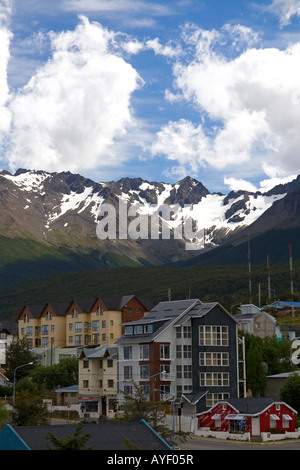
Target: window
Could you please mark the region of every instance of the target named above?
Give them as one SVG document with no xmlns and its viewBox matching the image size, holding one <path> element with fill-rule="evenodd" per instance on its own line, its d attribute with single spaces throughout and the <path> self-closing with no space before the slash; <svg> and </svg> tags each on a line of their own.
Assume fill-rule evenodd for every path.
<svg viewBox="0 0 300 470">
<path fill-rule="evenodd" d="M 176 348 L 176 358 L 182 358 L 182 347 L 181 345 L 177 345 Z"/>
<path fill-rule="evenodd" d="M 72 318 L 77 318 L 78 316 L 78 311 L 75 309 L 73 309 L 72 312 Z"/>
<path fill-rule="evenodd" d="M 130 395 L 132 395 L 133 391 L 133 387 L 130 385 L 124 384 L 124 393 Z"/>
<path fill-rule="evenodd" d="M 145 325 L 144 328 L 144 332 L 147 333 L 153 333 L 153 325 L 152 325 L 148 324 L 150 325 Z"/>
<path fill-rule="evenodd" d="M 124 366 L 124 380 L 127 380 L 132 379 L 132 366 Z"/>
<path fill-rule="evenodd" d="M 73 323 L 70 323 L 69 326 L 69 331 L 73 331 Z"/>
<path fill-rule="evenodd" d="M 210 326 L 206 325 L 199 327 L 199 345 L 206 346 L 228 346 L 228 326 Z"/>
<path fill-rule="evenodd" d="M 33 326 L 27 326 L 26 331 L 26 335 L 28 336 L 32 336 L 33 334 Z M 45 334 L 47 334 L 46 332 Z"/>
<path fill-rule="evenodd" d="M 123 354 L 124 356 L 124 360 L 127 360 L 132 359 L 132 346 L 124 346 L 124 350 L 123 348 L 124 354 Z"/>
<path fill-rule="evenodd" d="M 75 332 L 81 332 L 82 330 L 82 322 L 75 322 Z"/>
<path fill-rule="evenodd" d="M 87 380 L 83 380 L 83 388 L 88 388 L 89 386 L 89 381 Z"/>
<path fill-rule="evenodd" d="M 99 329 L 99 322 L 98 320 L 96 321 L 92 321 L 92 331 L 98 331 Z"/>
<path fill-rule="evenodd" d="M 83 368 L 88 369 L 89 367 L 89 361 L 87 360 L 83 360 Z"/>
<path fill-rule="evenodd" d="M 170 359 L 170 345 L 163 344 L 161 345 L 160 346 L 160 359 Z"/>
<path fill-rule="evenodd" d="M 207 373 L 200 373 L 200 386 L 229 386 L 229 373 L 218 373 L 214 372 L 214 373 L 209 372 Z"/>
<path fill-rule="evenodd" d="M 108 386 L 109 388 L 113 388 L 114 386 L 114 380 L 110 379 L 108 381 Z"/>
<path fill-rule="evenodd" d="M 106 334 L 104 334 L 106 333 L 102 334 L 102 341 L 106 341 Z"/>
<path fill-rule="evenodd" d="M 77 346 L 82 344 L 82 335 L 75 335 L 75 345 Z"/>
<path fill-rule="evenodd" d="M 170 385 L 161 385 L 160 390 L 161 390 L 160 399 L 161 400 L 168 400 L 172 398 L 172 395 L 170 393 Z"/>
<path fill-rule="evenodd" d="M 141 366 L 140 367 L 140 379 L 143 380 L 148 379 L 149 375 L 149 365 L 143 365 Z"/>
<path fill-rule="evenodd" d="M 106 320 L 103 320 L 102 323 L 102 328 L 106 328 Z"/>
<path fill-rule="evenodd" d="M 184 378 L 189 379 L 193 378 L 192 377 L 192 366 L 190 365 L 184 365 L 183 368 L 183 374 Z"/>
<path fill-rule="evenodd" d="M 140 348 L 140 360 L 149 360 L 149 345 L 141 345 Z"/>
<path fill-rule="evenodd" d="M 97 307 L 97 316 L 102 315 L 103 315 L 103 308 L 101 307 Z"/>
<path fill-rule="evenodd" d="M 163 380 L 170 380 L 170 374 L 171 368 L 169 364 L 162 364 L 164 365 L 160 365 L 160 379 Z"/>
<path fill-rule="evenodd" d="M 48 335 L 48 325 L 42 325 L 42 335 Z"/>
<path fill-rule="evenodd" d="M 192 349 L 191 345 L 183 345 L 183 358 L 191 358 L 192 356 Z"/>
<path fill-rule="evenodd" d="M 133 326 L 126 326 L 125 329 L 125 335 L 132 335 L 133 333 Z"/>
<path fill-rule="evenodd" d="M 113 367 L 113 359 L 108 359 L 107 362 L 107 367 L 109 368 Z"/>
<path fill-rule="evenodd" d="M 191 326 L 184 326 L 183 329 L 183 338 L 191 338 Z"/>
<path fill-rule="evenodd" d="M 182 378 L 182 367 L 181 365 L 177 365 L 176 368 L 176 377 L 178 378 Z"/>
<path fill-rule="evenodd" d="M 134 333 L 137 334 L 143 334 L 143 325 L 136 325 L 134 328 Z"/>
<path fill-rule="evenodd" d="M 222 353 L 208 352 L 206 353 L 200 353 L 199 356 L 199 365 L 202 366 L 229 366 L 229 354 L 227 353 Z"/>
<path fill-rule="evenodd" d="M 110 320 L 110 326 L 113 326 L 113 320 Z"/>
</svg>

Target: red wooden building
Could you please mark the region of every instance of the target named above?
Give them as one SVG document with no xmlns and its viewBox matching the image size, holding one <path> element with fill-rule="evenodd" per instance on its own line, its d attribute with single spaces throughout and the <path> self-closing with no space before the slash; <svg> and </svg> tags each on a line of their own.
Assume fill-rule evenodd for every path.
<svg viewBox="0 0 300 470">
<path fill-rule="evenodd" d="M 221 431 L 246 432 L 250 433 L 251 437 L 260 436 L 262 432 L 270 432 L 275 431 L 279 433 L 292 432 L 296 432 L 296 416 L 297 412 L 284 402 L 276 401 L 271 398 L 237 398 L 219 402 L 208 410 L 198 415 L 198 428 L 208 428 L 212 431 Z"/>
</svg>

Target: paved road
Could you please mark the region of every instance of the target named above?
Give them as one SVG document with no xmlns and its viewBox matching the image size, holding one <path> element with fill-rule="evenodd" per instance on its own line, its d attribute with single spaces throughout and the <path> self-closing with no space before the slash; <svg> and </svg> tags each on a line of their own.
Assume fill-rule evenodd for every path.
<svg viewBox="0 0 300 470">
<path fill-rule="evenodd" d="M 232 441 L 226 440 L 222 440 L 207 438 L 195 437 L 186 442 L 181 444 L 181 449 L 194 451 L 195 450 L 240 450 L 238 451 L 244 450 L 248 451 L 253 450 L 257 451 L 260 450 L 282 450 L 280 451 L 289 450 L 300 450 L 300 439 L 294 440 L 277 441 L 265 443 L 255 443 Z"/>
</svg>

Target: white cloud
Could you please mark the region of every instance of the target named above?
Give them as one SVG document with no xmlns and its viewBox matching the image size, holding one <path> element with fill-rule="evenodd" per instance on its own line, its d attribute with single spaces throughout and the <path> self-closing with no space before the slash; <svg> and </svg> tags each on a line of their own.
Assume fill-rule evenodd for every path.
<svg viewBox="0 0 300 470">
<path fill-rule="evenodd" d="M 233 177 L 229 178 L 224 177 L 224 184 L 229 186 L 231 190 L 235 191 L 242 190 L 252 192 L 256 192 L 257 188 L 251 183 L 245 180 L 241 179 L 237 179 Z"/>
<path fill-rule="evenodd" d="M 73 171 L 104 166 L 114 166 L 120 164 L 125 157 L 112 151 L 111 145 L 123 137 L 134 122 L 130 102 L 132 94 L 141 85 L 141 81 L 135 69 L 116 54 L 112 52 L 110 47 L 115 35 L 97 23 L 90 23 L 86 17 L 81 17 L 80 22 L 74 31 L 51 33 L 52 57 L 38 69 L 27 85 L 11 98 L 10 108 L 13 118 L 13 124 L 10 135 L 10 146 L 7 158 L 12 170 L 19 167 L 40 168 L 50 171 L 59 171 L 67 169 Z"/>
<path fill-rule="evenodd" d="M 199 114 L 199 123 L 185 122 L 171 123 L 163 128 L 152 148 L 152 152 L 165 155 L 170 160 L 177 161 L 178 167 L 201 168 L 204 164 L 220 170 L 235 166 L 244 170 L 245 164 L 255 166 L 263 171 L 268 170 L 268 176 L 272 177 L 275 172 L 280 178 L 300 171 L 299 149 L 300 145 L 300 66 L 300 43 L 296 43 L 285 50 L 247 47 L 241 51 L 237 50 L 228 57 L 223 53 L 222 45 L 226 45 L 226 53 L 228 49 L 228 41 L 224 41 L 224 31 L 203 31 L 188 24 L 188 30 L 184 31 L 185 38 L 194 48 L 194 56 L 188 61 L 178 61 L 174 67 L 174 92 L 169 91 L 166 95 L 171 101 L 180 100 L 194 106 Z M 174 150 L 171 144 L 178 140 L 184 150 L 183 154 Z M 251 37 L 250 31 L 245 31 L 243 37 Z M 206 122 L 215 127 L 207 129 Z M 231 34 L 232 45 L 235 34 Z"/>
<path fill-rule="evenodd" d="M 293 16 L 300 17 L 300 0 L 273 0 L 271 4 L 266 7 L 263 7 L 263 9 L 271 12 L 278 16 L 282 27 L 288 25 Z"/>
<path fill-rule="evenodd" d="M 167 15 L 171 13 L 169 7 L 156 3 L 147 1 L 135 0 L 67 0 L 63 0 L 63 6 L 66 11 L 73 11 L 96 12 L 108 13 L 115 12 L 124 12 L 128 13 L 137 12 L 141 12 L 145 14 L 150 13 L 156 15 Z"/>
<path fill-rule="evenodd" d="M 8 27 L 11 11 L 11 4 L 10 0 L 3 0 L 0 6 L 0 143 L 8 131 L 10 126 L 11 118 L 10 112 L 7 107 L 7 103 L 9 98 L 9 89 L 7 79 L 7 71 L 8 63 L 10 56 L 10 42 L 12 38 L 12 35 Z"/>
</svg>

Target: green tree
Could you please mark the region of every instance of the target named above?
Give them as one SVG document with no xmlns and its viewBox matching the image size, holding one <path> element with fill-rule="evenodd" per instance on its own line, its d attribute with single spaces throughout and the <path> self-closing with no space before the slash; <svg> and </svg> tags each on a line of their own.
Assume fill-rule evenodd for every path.
<svg viewBox="0 0 300 470">
<path fill-rule="evenodd" d="M 163 421 L 166 414 L 166 408 L 172 406 L 172 402 L 166 401 L 153 402 L 149 401 L 144 391 L 144 389 L 133 382 L 133 393 L 125 393 L 124 398 L 125 400 L 122 409 L 122 413 L 118 415 L 115 419 L 119 421 L 139 421 L 143 418 L 169 445 L 173 445 L 173 430 L 164 424 Z M 174 434 L 174 436 L 178 441 L 183 442 L 187 440 L 191 434 L 178 430 Z"/>
<path fill-rule="evenodd" d="M 20 426 L 35 426 L 39 425 L 48 424 L 48 419 L 47 404 L 43 400 L 41 396 L 30 393 L 27 389 L 16 394 L 16 399 L 14 407 L 14 411 L 12 416 L 14 424 Z"/>
<path fill-rule="evenodd" d="M 255 342 L 251 343 L 247 354 L 246 361 L 246 371 L 247 389 L 250 389 L 252 396 L 256 397 L 263 396 L 266 385 L 267 378 L 265 373 L 263 369 L 262 360 L 262 355 L 261 350 Z"/>
<path fill-rule="evenodd" d="M 29 374 L 32 370 L 36 361 L 36 358 L 29 348 L 28 340 L 25 338 L 14 340 L 8 347 L 6 353 L 6 359 L 7 369 L 6 376 L 12 381 L 14 377 L 14 372 L 15 368 L 28 363 L 33 362 L 33 365 L 20 368 L 17 372 L 18 378 L 21 378 Z"/>
<path fill-rule="evenodd" d="M 76 384 L 78 383 L 78 363 L 76 358 L 67 358 L 62 360 L 57 364 L 50 366 L 45 367 L 41 366 L 38 366 L 32 371 L 31 376 L 33 383 L 41 385 L 44 385 L 47 390 L 51 390 L 56 388 L 59 386 L 64 387 Z"/>
<path fill-rule="evenodd" d="M 9 412 L 0 401 L 0 429 L 1 429 L 7 424 L 9 417 Z"/>
<path fill-rule="evenodd" d="M 300 414 L 300 375 L 293 373 L 285 382 L 283 386 L 280 391 L 280 399 L 288 404 L 293 408 Z"/>
<path fill-rule="evenodd" d="M 86 445 L 92 434 L 93 433 L 88 433 L 84 435 L 80 435 L 82 428 L 82 423 L 79 423 L 76 428 L 73 436 L 67 436 L 63 439 L 58 439 L 54 434 L 49 432 L 47 436 L 48 443 L 47 448 L 49 450 L 92 450 L 93 448 Z"/>
</svg>

